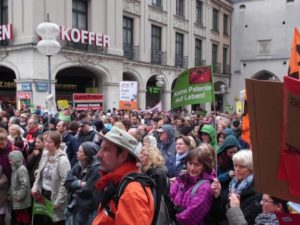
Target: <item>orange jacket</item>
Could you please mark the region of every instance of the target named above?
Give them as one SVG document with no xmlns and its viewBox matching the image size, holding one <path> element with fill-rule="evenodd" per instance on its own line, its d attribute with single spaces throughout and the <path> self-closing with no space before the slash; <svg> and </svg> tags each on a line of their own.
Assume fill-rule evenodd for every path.
<svg viewBox="0 0 300 225">
<path fill-rule="evenodd" d="M 116 209 L 114 200 L 110 200 L 109 205 L 110 209 L 115 215 L 115 219 L 111 218 L 107 213 L 105 208 L 101 208 L 101 209 L 91 225 L 151 225 L 154 214 L 155 207 L 154 206 L 154 200 L 150 188 L 146 188 L 147 195 L 139 182 L 130 182 L 125 189 L 119 200 L 118 209 Z"/>
</svg>

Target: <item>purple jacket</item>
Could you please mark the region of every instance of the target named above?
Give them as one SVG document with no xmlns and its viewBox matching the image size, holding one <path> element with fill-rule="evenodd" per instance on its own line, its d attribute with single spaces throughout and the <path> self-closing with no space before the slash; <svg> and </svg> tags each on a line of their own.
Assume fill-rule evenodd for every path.
<svg viewBox="0 0 300 225">
<path fill-rule="evenodd" d="M 211 188 L 211 183 L 215 175 L 214 173 L 208 174 L 207 172 L 203 172 L 199 177 L 193 177 L 187 174 L 177 177 L 176 181 L 171 185 L 170 195 L 175 205 L 180 207 L 184 210 L 182 212 L 178 213 L 176 217 L 179 223 L 183 225 L 204 225 L 203 220 L 209 211 L 213 201 L 213 196 Z M 191 193 L 194 186 L 200 179 L 203 179 L 211 181 L 208 183 L 203 183 L 199 188 L 192 199 Z"/>
</svg>

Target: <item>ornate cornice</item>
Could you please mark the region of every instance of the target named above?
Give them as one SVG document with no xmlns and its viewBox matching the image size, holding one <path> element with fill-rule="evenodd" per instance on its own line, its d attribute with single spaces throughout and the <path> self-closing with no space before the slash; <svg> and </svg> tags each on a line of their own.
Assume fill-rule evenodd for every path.
<svg viewBox="0 0 300 225">
<path fill-rule="evenodd" d="M 3 61 L 5 57 L 6 58 L 8 55 L 8 51 L 4 50 L 0 50 L 0 61 Z"/>
<path fill-rule="evenodd" d="M 103 56 L 99 55 L 95 55 L 84 53 L 66 52 L 62 52 L 62 54 L 65 58 L 71 60 L 69 61 L 79 62 L 80 64 L 91 65 L 99 65 L 103 60 Z"/>
<path fill-rule="evenodd" d="M 133 14 L 138 15 L 140 16 L 141 14 L 141 3 L 139 1 L 131 0 L 123 0 L 123 11 Z"/>
</svg>

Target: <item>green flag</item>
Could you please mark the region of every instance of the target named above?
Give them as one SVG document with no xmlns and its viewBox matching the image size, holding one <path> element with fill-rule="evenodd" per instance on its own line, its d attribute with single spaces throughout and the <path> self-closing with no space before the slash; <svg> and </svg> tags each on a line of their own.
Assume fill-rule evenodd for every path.
<svg viewBox="0 0 300 225">
<path fill-rule="evenodd" d="M 54 212 L 53 208 L 54 206 L 52 202 L 43 197 L 44 201 L 43 203 L 36 202 L 34 199 L 33 206 L 33 215 L 45 215 L 50 217 L 51 219 L 53 216 Z"/>
<path fill-rule="evenodd" d="M 197 67 L 185 70 L 181 73 L 177 79 L 174 89 L 172 92 L 172 108 L 176 108 L 182 106 L 193 104 L 198 104 L 210 102 L 214 102 L 214 93 L 212 81 L 212 77 L 211 66 L 205 66 L 201 67 Z"/>
</svg>

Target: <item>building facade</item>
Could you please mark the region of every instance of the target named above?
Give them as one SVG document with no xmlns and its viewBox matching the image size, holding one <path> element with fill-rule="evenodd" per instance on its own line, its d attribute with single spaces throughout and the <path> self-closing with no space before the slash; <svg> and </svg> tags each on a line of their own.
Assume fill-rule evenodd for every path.
<svg viewBox="0 0 300 225">
<path fill-rule="evenodd" d="M 34 1 L 14 0 L 0 0 L 0 15 L 3 28 L 0 51 L 0 87 L 1 101 L 21 105 L 21 103 L 45 106 L 45 100 L 48 95 L 47 83 L 48 79 L 48 69 L 47 58 L 37 51 L 36 44 L 40 40 L 36 32 L 37 25 L 49 19 L 60 26 L 60 34 L 57 38 L 63 48 L 58 54 L 51 57 L 51 89 L 57 100 L 64 100 L 73 101 L 73 93 L 100 93 L 104 96 L 101 106 L 105 110 L 119 107 L 119 85 L 121 81 L 138 81 L 138 106 L 142 109 L 153 106 L 162 100 L 164 110 L 170 110 L 172 89 L 177 76 L 186 68 L 202 65 L 213 65 L 216 95 L 220 102 L 219 107 L 223 106 L 223 96 L 227 94 L 223 90 L 230 86 L 231 78 L 230 70 L 231 58 L 231 21 L 232 9 L 230 1 L 220 0 L 93 0 L 52 0 Z M 156 87 L 157 75 L 161 75 L 164 84 L 162 88 Z"/>
<path fill-rule="evenodd" d="M 234 104 L 234 99 L 238 99 L 240 91 L 245 88 L 245 79 L 250 78 L 269 80 L 283 80 L 283 76 L 287 74 L 294 27 L 300 28 L 300 0 L 233 0 L 232 31 L 232 81 L 231 90 L 228 97 L 229 104 Z"/>
</svg>

